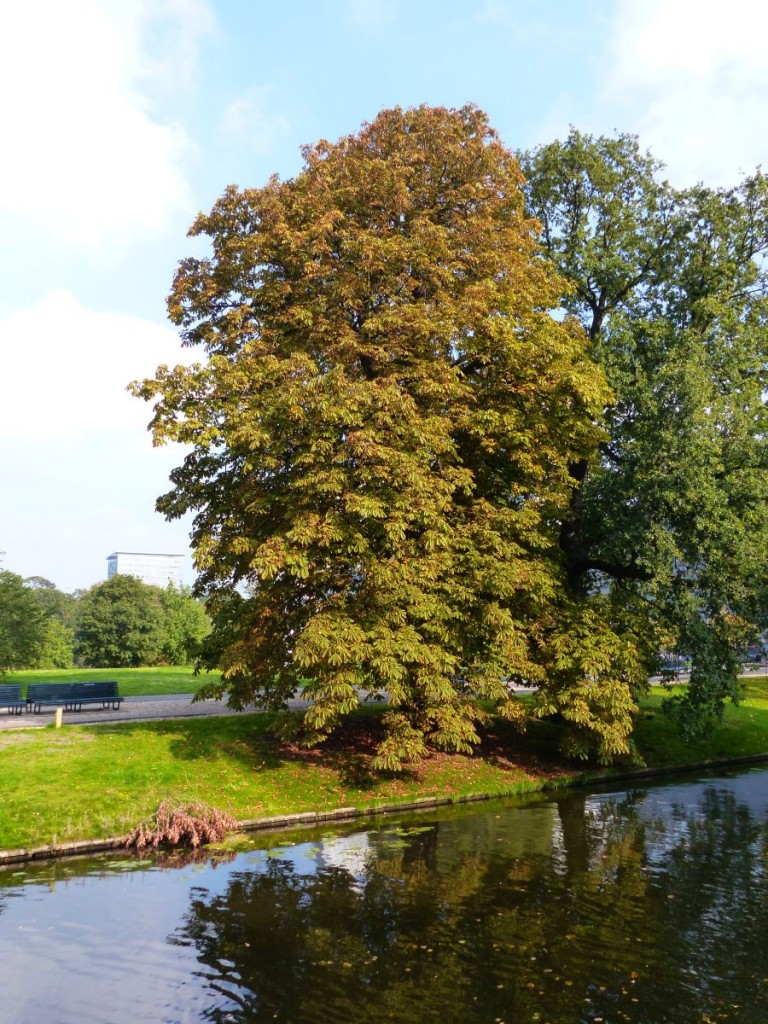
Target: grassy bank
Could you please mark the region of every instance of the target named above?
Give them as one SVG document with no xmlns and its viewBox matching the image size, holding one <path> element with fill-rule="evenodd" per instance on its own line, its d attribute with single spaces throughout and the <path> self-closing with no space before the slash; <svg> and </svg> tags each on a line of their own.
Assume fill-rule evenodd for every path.
<svg viewBox="0 0 768 1024">
<path fill-rule="evenodd" d="M 377 737 L 379 709 L 366 709 L 353 719 L 343 738 L 320 752 L 278 748 L 268 732 L 268 715 L 257 715 L 6 732 L 0 734 L 0 768 L 4 790 L 0 816 L 0 848 L 7 849 L 119 835 L 153 812 L 165 796 L 184 801 L 200 800 L 242 819 L 345 806 L 368 807 L 427 796 L 498 795 L 536 789 L 583 774 L 585 765 L 561 762 L 552 754 L 555 725 L 536 723 L 522 739 L 503 724 L 488 733 L 477 756 L 436 755 L 407 776 L 373 777 L 366 768 Z M 768 680 L 751 680 L 744 704 L 726 710 L 724 721 L 708 739 L 686 744 L 662 714 L 641 719 L 635 739 L 649 765 L 663 767 L 768 752 Z M 662 695 L 654 692 L 645 703 L 645 713 L 657 710 Z"/>
<path fill-rule="evenodd" d="M 113 680 L 119 682 L 119 693 L 124 696 L 144 696 L 186 694 L 195 693 L 204 682 L 219 678 L 217 674 L 210 673 L 195 675 L 193 667 L 162 667 L 129 669 L 121 668 L 95 669 L 33 670 L 10 673 L 3 678 L 3 682 L 10 684 L 19 684 L 25 687 L 30 683 L 79 682 Z"/>
</svg>

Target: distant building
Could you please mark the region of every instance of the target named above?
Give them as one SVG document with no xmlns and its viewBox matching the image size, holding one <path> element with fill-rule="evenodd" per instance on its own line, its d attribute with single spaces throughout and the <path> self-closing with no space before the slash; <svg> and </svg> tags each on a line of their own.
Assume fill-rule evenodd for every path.
<svg viewBox="0 0 768 1024">
<path fill-rule="evenodd" d="M 160 554 L 118 551 L 107 557 L 108 570 L 107 579 L 116 574 L 130 575 L 138 578 L 147 584 L 164 588 L 170 583 L 181 587 L 184 555 L 168 554 Z"/>
</svg>

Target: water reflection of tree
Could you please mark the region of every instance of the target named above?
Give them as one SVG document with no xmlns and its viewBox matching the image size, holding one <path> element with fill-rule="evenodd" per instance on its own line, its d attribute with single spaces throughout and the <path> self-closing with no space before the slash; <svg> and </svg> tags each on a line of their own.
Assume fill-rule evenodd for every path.
<svg viewBox="0 0 768 1024">
<path fill-rule="evenodd" d="M 653 894 L 657 901 L 656 912 L 664 924 L 668 943 L 680 942 L 686 951 L 685 975 L 687 987 L 716 1003 L 722 990 L 739 991 L 738 1001 L 753 1002 L 761 1012 L 756 1019 L 765 1020 L 768 1016 L 764 1001 L 768 959 L 765 940 L 768 921 L 768 887 L 766 883 L 766 855 L 768 850 L 766 826 L 755 821 L 748 808 L 737 801 L 732 793 L 712 787 L 706 791 L 699 814 L 689 815 L 684 808 L 677 809 L 676 818 L 684 826 L 677 842 L 657 879 Z"/>
<path fill-rule="evenodd" d="M 524 818 L 484 815 L 435 828 L 392 844 L 374 835 L 375 860 L 361 882 L 339 867 L 326 867 L 304 876 L 288 861 L 272 857 L 262 869 L 235 872 L 220 896 L 199 888 L 174 942 L 194 945 L 213 994 L 207 1019 L 214 1022 L 418 1021 L 422 1024 L 530 1020 L 680 1023 L 703 1019 L 763 1023 L 768 958 L 763 945 L 766 925 L 766 831 L 732 795 L 711 788 L 696 808 L 678 808 L 665 817 L 648 816 L 642 799 L 605 799 L 592 811 L 576 798 L 558 803 L 559 814 L 550 814 L 550 838 L 521 853 L 514 840 L 515 829 L 524 828 Z"/>
</svg>

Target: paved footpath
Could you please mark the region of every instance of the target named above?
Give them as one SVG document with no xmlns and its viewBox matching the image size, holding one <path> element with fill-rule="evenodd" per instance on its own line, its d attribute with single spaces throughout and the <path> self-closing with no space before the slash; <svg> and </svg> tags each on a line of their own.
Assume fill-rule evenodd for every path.
<svg viewBox="0 0 768 1024">
<path fill-rule="evenodd" d="M 243 713 L 229 709 L 224 700 L 205 700 L 193 704 L 191 694 L 132 697 L 126 697 L 120 710 L 64 712 L 63 723 L 67 725 L 81 725 L 198 717 L 203 716 L 225 716 Z M 54 721 L 55 712 L 53 708 L 44 708 L 40 714 L 26 713 L 21 715 L 11 714 L 0 710 L 0 731 L 45 727 Z M 298 698 L 288 702 L 290 709 L 299 709 L 307 706 L 308 702 Z M 768 675 L 768 670 L 763 668 L 748 672 L 745 678 Z M 523 687 L 515 687 L 520 693 L 533 691 Z M 651 685 L 658 685 L 660 681 L 658 677 L 651 679 Z M 681 677 L 681 682 L 688 677 Z"/>
<path fill-rule="evenodd" d="M 223 700 L 205 700 L 193 704 L 191 694 L 147 697 L 126 697 L 120 710 L 91 710 L 79 712 L 64 712 L 63 725 L 81 725 L 196 717 L 233 715 L 242 713 L 228 708 Z M 20 715 L 0 711 L 0 731 L 45 727 L 52 724 L 55 718 L 55 708 L 45 708 L 39 714 L 27 713 Z M 296 700 L 289 701 L 289 707 L 296 709 L 306 706 L 306 701 Z"/>
</svg>

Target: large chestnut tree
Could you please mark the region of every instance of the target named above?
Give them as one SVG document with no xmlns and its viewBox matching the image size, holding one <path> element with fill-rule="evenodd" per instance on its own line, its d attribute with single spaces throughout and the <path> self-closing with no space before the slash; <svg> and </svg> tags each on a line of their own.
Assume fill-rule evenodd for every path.
<svg viewBox="0 0 768 1024">
<path fill-rule="evenodd" d="M 173 439 L 191 447 L 158 506 L 170 518 L 191 512 L 199 592 L 205 596 L 214 622 L 204 661 L 224 674 L 206 693 L 228 693 L 231 705 L 280 708 L 300 684 L 311 703 L 298 722 L 305 742 L 321 741 L 358 702 L 360 689 L 390 697 L 376 765 L 392 769 L 432 747 L 469 751 L 488 706 L 522 723 L 526 714 L 511 685 L 525 680 L 538 688 L 538 714 L 560 712 L 583 751 L 592 743 L 605 758 L 628 750 L 636 688 L 642 684 L 642 637 L 632 640 L 631 611 L 601 595 L 572 595 L 559 538 L 577 486 L 571 467 L 597 460 L 603 412 L 612 399 L 602 370 L 588 357 L 588 338 L 578 320 L 551 314 L 568 287 L 541 250 L 538 225 L 526 214 L 520 166 L 477 108 L 386 110 L 355 135 L 305 148 L 301 173 L 257 188 L 228 188 L 208 215 L 199 215 L 190 233 L 210 239 L 211 256 L 181 262 L 169 301 L 170 316 L 202 359 L 192 367 L 161 368 L 133 389 L 155 405 L 152 427 L 157 444 Z"/>
</svg>

